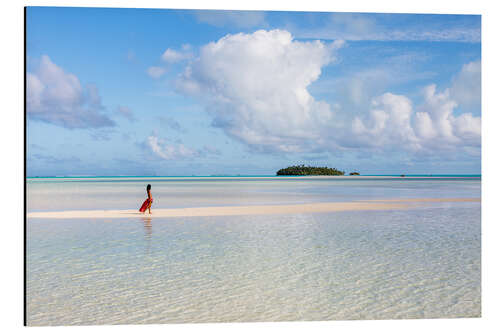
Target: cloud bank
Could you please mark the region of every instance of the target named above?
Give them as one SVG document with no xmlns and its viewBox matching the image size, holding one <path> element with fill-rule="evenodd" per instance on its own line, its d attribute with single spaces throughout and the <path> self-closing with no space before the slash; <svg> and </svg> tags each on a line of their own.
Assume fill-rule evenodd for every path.
<svg viewBox="0 0 500 333">
<path fill-rule="evenodd" d="M 387 24 L 387 15 L 395 15 L 393 14 L 346 13 L 331 13 L 324 26 L 313 28 L 298 28 L 294 29 L 294 33 L 300 38 L 342 39 L 350 41 L 415 41 L 456 42 L 477 43 L 481 42 L 481 34 L 480 19 L 473 25 L 464 22 L 459 19 L 453 21 L 450 17 L 445 23 L 437 25 L 435 21 L 431 22 L 425 21 L 424 16 L 420 16 L 420 21 L 416 23 L 412 21 L 419 15 L 409 14 L 399 14 L 395 16 L 405 21 L 404 26 L 392 26 Z"/>
<path fill-rule="evenodd" d="M 373 99 L 370 114 L 365 121 L 371 125 L 366 124 L 359 117 L 355 117 L 352 124 L 353 140 L 360 147 L 373 147 L 386 150 L 391 149 L 405 150 L 412 152 L 424 152 L 454 150 L 466 147 L 481 147 L 481 118 L 474 116 L 470 113 L 463 113 L 456 116 L 454 112 L 459 104 L 451 98 L 449 88 L 439 93 L 434 83 L 423 88 L 424 102 L 415 109 L 409 99 L 405 96 L 388 93 Z"/>
<path fill-rule="evenodd" d="M 207 110 L 213 118 L 213 125 L 222 129 L 228 135 L 242 142 L 254 151 L 291 153 L 308 152 L 331 152 L 348 149 L 383 150 L 395 150 L 415 153 L 458 149 L 466 147 L 480 148 L 481 130 L 481 119 L 468 112 L 457 115 L 457 106 L 467 103 L 472 105 L 480 100 L 480 61 L 465 64 L 462 69 L 451 82 L 451 87 L 439 92 L 433 83 L 422 90 L 423 102 L 416 107 L 408 97 L 387 92 L 371 98 L 370 108 L 360 116 L 351 116 L 350 111 L 337 104 L 332 107 L 326 102 L 317 100 L 308 92 L 308 86 L 320 77 L 322 68 L 335 60 L 335 51 L 342 46 L 342 42 L 327 44 L 319 41 L 303 42 L 294 40 L 290 33 L 281 30 L 265 31 L 261 30 L 250 34 L 228 35 L 201 48 L 199 57 L 188 65 L 177 82 L 177 89 L 186 94 L 196 96 L 204 102 Z"/>
<path fill-rule="evenodd" d="M 114 126 L 115 124 L 109 117 L 104 114 L 104 108 L 101 103 L 101 99 L 97 87 L 93 85 L 89 85 L 82 87 L 79 80 L 75 75 L 66 72 L 60 67 L 53 63 L 47 55 L 42 55 L 39 65 L 33 73 L 28 72 L 26 78 L 26 105 L 27 113 L 30 118 L 42 121 L 71 129 L 76 128 L 94 128 Z"/>
</svg>

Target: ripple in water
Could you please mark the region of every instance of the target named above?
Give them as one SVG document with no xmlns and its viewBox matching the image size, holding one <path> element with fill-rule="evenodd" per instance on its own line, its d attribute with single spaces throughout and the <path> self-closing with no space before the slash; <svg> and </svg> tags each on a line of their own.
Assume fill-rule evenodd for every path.
<svg viewBox="0 0 500 333">
<path fill-rule="evenodd" d="M 32 219 L 28 221 L 27 282 L 27 309 L 29 325 L 65 325 L 275 321 L 479 317 L 480 311 L 480 203 L 459 203 L 406 211 L 344 212 L 321 214 L 221 217 L 190 217 L 174 219 L 148 218 L 123 220 L 72 220 L 56 221 Z"/>
</svg>

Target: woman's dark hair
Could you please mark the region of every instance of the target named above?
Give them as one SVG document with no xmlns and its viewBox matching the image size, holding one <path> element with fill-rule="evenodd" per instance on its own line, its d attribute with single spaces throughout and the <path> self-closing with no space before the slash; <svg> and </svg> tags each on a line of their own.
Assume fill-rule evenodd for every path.
<svg viewBox="0 0 500 333">
<path fill-rule="evenodd" d="M 148 192 L 151 188 L 151 184 L 148 184 L 147 186 L 147 190 Z"/>
</svg>

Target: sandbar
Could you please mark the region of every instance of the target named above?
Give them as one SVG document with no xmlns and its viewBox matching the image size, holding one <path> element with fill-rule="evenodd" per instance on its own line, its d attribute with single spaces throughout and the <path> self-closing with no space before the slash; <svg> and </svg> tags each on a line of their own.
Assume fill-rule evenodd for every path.
<svg viewBox="0 0 500 333">
<path fill-rule="evenodd" d="M 274 214 L 292 214 L 309 213 L 368 210 L 368 211 L 379 210 L 398 210 L 411 208 L 423 203 L 430 202 L 480 202 L 479 198 L 441 198 L 437 199 L 427 198 L 421 199 L 398 199 L 372 200 L 349 202 L 329 202 L 286 205 L 268 205 L 234 206 L 202 207 L 178 208 L 164 208 L 152 209 L 152 215 L 141 213 L 134 209 L 128 210 L 84 210 L 40 212 L 28 212 L 27 218 L 69 219 L 126 218 L 145 216 L 158 217 L 190 217 L 213 216 L 267 215 Z"/>
<path fill-rule="evenodd" d="M 371 202 L 481 202 L 481 198 L 402 198 L 400 199 L 376 199 L 366 200 L 364 201 Z"/>
</svg>

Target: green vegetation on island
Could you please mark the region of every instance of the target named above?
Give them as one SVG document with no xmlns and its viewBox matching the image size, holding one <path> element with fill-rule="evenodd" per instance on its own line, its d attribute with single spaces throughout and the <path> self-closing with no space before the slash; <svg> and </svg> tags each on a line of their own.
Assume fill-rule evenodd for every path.
<svg viewBox="0 0 500 333">
<path fill-rule="evenodd" d="M 356 176 L 361 174 L 358 172 L 352 172 L 348 175 L 352 176 Z"/>
<path fill-rule="evenodd" d="M 278 176 L 290 176 L 321 175 L 327 175 L 332 176 L 344 175 L 344 171 L 341 171 L 334 168 L 322 167 L 316 167 L 301 165 L 293 166 L 278 170 L 276 174 Z"/>
</svg>

